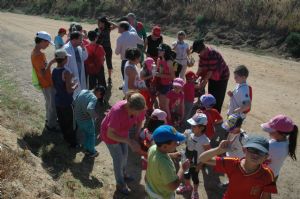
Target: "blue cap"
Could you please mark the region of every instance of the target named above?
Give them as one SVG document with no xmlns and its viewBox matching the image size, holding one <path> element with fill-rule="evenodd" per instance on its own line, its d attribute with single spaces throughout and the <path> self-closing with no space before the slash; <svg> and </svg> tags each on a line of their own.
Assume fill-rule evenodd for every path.
<svg viewBox="0 0 300 199">
<path fill-rule="evenodd" d="M 185 140 L 185 136 L 179 132 L 173 127 L 169 125 L 162 125 L 155 130 L 152 135 L 152 139 L 157 143 L 162 143 L 168 141 L 176 141 L 181 142 Z"/>
<path fill-rule="evenodd" d="M 210 94 L 204 94 L 206 95 L 202 95 L 200 98 L 201 105 L 206 108 L 210 108 L 214 106 L 216 104 L 216 100 L 214 96 Z"/>
<path fill-rule="evenodd" d="M 265 138 L 261 136 L 252 136 L 248 138 L 244 146 L 242 147 L 249 148 L 254 148 L 259 150 L 265 153 L 269 153 L 269 141 Z"/>
</svg>

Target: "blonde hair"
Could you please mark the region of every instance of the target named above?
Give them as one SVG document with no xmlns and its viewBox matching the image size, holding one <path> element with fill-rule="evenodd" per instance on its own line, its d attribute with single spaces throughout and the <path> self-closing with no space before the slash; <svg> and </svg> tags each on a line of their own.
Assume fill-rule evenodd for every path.
<svg viewBox="0 0 300 199">
<path fill-rule="evenodd" d="M 128 105 L 128 106 L 130 109 L 138 111 L 143 110 L 146 108 L 146 103 L 144 97 L 138 92 L 134 91 L 130 91 L 126 94 L 126 98 Z"/>
</svg>

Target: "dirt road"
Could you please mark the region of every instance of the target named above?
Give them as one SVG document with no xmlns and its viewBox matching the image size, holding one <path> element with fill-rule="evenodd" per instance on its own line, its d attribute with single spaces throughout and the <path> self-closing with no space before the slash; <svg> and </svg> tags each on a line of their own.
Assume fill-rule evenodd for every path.
<svg viewBox="0 0 300 199">
<path fill-rule="evenodd" d="M 259 129 L 259 124 L 266 121 L 271 117 L 277 114 L 282 113 L 286 114 L 293 118 L 298 125 L 300 125 L 300 63 L 292 61 L 280 59 L 273 57 L 257 55 L 224 47 L 216 47 L 224 56 L 232 71 L 233 67 L 239 64 L 243 64 L 250 68 L 250 73 L 249 82 L 253 88 L 253 108 L 247 119 L 244 127 L 247 132 L 252 132 L 266 135 Z M 52 20 L 39 17 L 20 15 L 0 12 L 0 63 L 6 63 L 9 77 L 16 81 L 22 93 L 26 98 L 36 101 L 38 106 L 42 109 L 43 105 L 43 96 L 31 86 L 31 69 L 30 54 L 34 44 L 34 36 L 37 31 L 44 30 L 55 36 L 59 27 L 68 27 L 69 22 Z M 299 172 L 300 165 L 299 161 L 293 163 L 289 157 L 281 171 L 281 175 L 278 181 L 279 194 L 273 198 L 299 198 L 300 193 Z M 99 157 L 95 160 L 93 169 L 89 175 L 102 181 L 105 189 L 105 194 L 101 198 L 112 198 L 114 187 L 114 181 L 112 172 L 111 160 L 105 145 L 101 144 L 96 148 L 101 152 Z M 117 89 L 121 85 L 120 64 L 120 58 L 114 55 L 113 60 L 113 65 L 115 69 L 113 76 L 113 86 L 110 104 L 114 104 L 118 100 L 122 98 L 122 92 Z M 201 198 L 215 198 L 213 197 L 208 197 L 203 186 L 203 180 L 201 180 Z M 115 41 L 118 35 L 117 31 L 112 31 L 112 38 L 113 50 L 115 46 Z M 54 48 L 47 49 L 48 61 L 53 57 Z M 95 28 L 95 25 L 83 24 L 84 29 L 91 30 Z M 142 198 L 142 191 L 137 191 L 132 198 Z M 77 154 L 75 161 L 77 164 L 83 158 L 83 154 Z M 59 178 L 72 175 L 69 171 L 66 171 Z M 232 89 L 234 84 L 232 77 L 228 88 Z M 165 41 L 170 44 L 173 38 L 165 37 Z M 228 98 L 226 98 L 223 113 L 227 108 Z M 209 192 L 213 191 L 214 187 L 206 188 Z M 300 148 L 296 153 L 300 158 Z M 135 168 L 130 169 L 135 173 Z M 93 187 L 88 187 L 92 191 Z M 135 166 L 139 163 L 135 162 Z M 140 182 L 143 183 L 143 178 Z"/>
</svg>

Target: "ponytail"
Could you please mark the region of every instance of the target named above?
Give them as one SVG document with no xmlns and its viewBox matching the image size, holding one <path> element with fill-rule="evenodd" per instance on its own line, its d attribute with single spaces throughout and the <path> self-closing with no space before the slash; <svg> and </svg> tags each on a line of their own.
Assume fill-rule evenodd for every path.
<svg viewBox="0 0 300 199">
<path fill-rule="evenodd" d="M 293 131 L 289 133 L 289 153 L 290 157 L 294 160 L 297 160 L 295 152 L 296 151 L 297 141 L 298 132 L 298 128 L 295 124 L 294 127 Z"/>
</svg>

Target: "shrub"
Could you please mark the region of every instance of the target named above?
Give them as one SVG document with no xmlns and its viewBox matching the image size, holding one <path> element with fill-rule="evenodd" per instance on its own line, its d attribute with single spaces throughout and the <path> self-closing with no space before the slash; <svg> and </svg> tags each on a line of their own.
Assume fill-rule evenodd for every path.
<svg viewBox="0 0 300 199">
<path fill-rule="evenodd" d="M 291 32 L 293 33 L 290 33 L 286 39 L 286 42 L 288 50 L 292 55 L 296 57 L 300 57 L 300 33 L 295 32 Z"/>
</svg>

